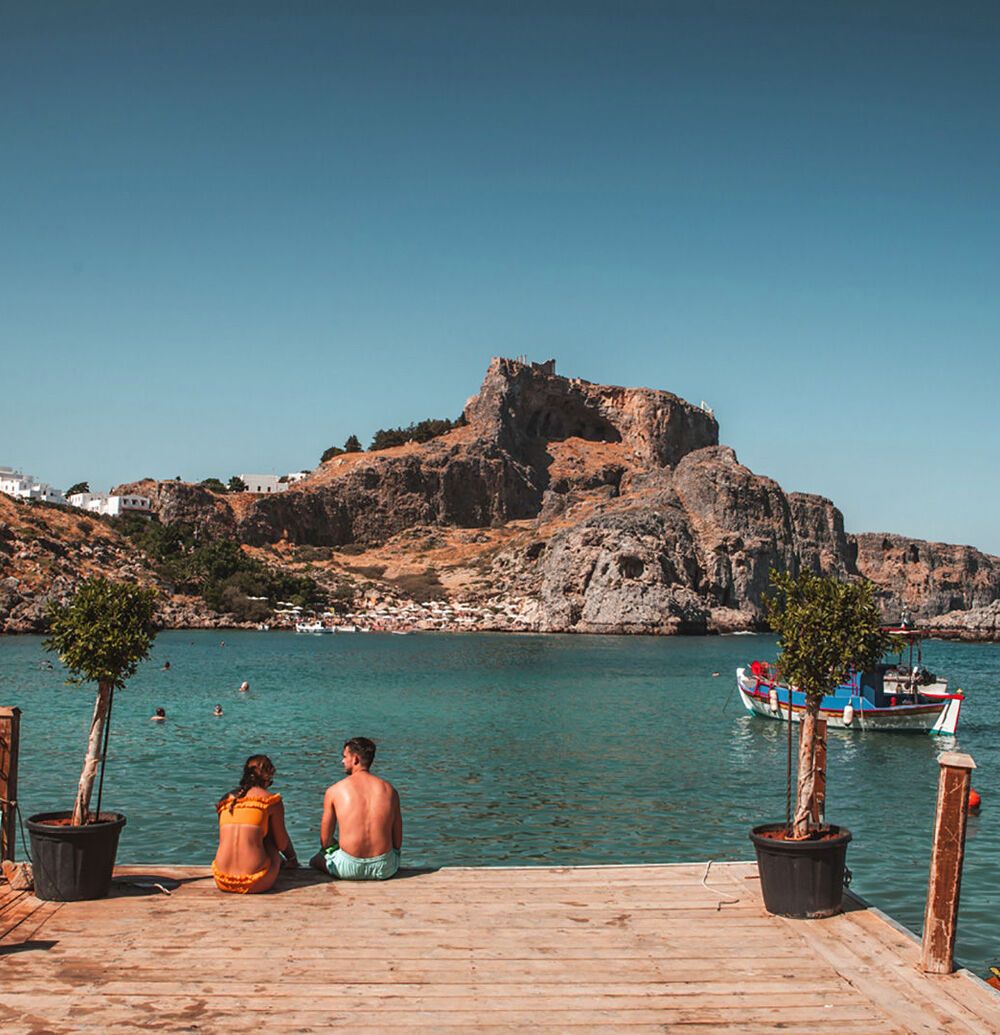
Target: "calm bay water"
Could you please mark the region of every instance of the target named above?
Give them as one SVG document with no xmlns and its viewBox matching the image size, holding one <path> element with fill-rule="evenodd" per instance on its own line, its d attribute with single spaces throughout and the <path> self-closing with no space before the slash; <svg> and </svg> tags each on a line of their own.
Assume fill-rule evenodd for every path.
<svg viewBox="0 0 1000 1035">
<path fill-rule="evenodd" d="M 158 637 L 151 658 L 116 698 L 103 806 L 127 813 L 118 861 L 209 864 L 217 841 L 214 801 L 237 782 L 245 756 L 260 751 L 272 756 L 298 854 L 307 856 L 317 844 L 323 788 L 338 777 L 342 742 L 351 735 L 369 735 L 380 744 L 375 770 L 398 785 L 404 807 L 406 865 L 635 863 L 751 859 L 750 826 L 785 816 L 785 726 L 744 714 L 734 690 L 734 668 L 755 657 L 774 658 L 771 637 L 661 638 L 457 634 L 300 636 L 293 633 L 165 632 Z M 970 819 L 958 946 L 959 959 L 978 972 L 1000 955 L 1000 645 L 926 643 L 925 662 L 969 693 L 956 739 L 911 735 L 836 733 L 830 735 L 828 817 L 855 833 L 848 857 L 856 890 L 915 931 L 921 927 L 937 780 L 936 754 L 944 748 L 971 752 L 979 767 L 972 782 L 985 798 L 982 815 Z M 72 806 L 93 700 L 90 689 L 65 686 L 61 669 L 47 670 L 40 637 L 0 637 L 0 703 L 23 709 L 20 802 L 24 814 Z M 166 723 L 148 721 L 157 705 L 167 709 Z M 249 694 L 236 692 L 244 678 L 252 684 Z M 225 708 L 222 719 L 211 716 L 216 702 Z"/>
</svg>

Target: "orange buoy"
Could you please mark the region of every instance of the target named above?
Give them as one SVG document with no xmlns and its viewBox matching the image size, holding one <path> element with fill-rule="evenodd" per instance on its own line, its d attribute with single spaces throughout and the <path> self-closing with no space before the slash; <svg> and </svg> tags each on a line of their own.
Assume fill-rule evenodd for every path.
<svg viewBox="0 0 1000 1035">
<path fill-rule="evenodd" d="M 981 805 L 981 795 L 973 789 L 971 787 L 969 791 L 968 808 L 968 812 L 973 813 L 978 813 Z"/>
</svg>

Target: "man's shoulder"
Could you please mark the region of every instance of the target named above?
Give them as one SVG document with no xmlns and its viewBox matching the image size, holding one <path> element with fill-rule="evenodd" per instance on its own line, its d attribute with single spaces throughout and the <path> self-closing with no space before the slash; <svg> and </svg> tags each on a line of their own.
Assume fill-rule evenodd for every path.
<svg viewBox="0 0 1000 1035">
<path fill-rule="evenodd" d="M 395 794 L 395 789 L 389 781 L 369 771 L 365 774 L 367 778 L 366 783 L 369 788 L 377 788 L 379 792 Z"/>
</svg>

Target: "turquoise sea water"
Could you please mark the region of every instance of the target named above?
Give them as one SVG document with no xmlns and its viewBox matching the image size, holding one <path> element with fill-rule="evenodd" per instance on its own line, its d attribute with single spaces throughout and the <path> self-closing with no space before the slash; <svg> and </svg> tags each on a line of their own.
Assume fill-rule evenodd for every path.
<svg viewBox="0 0 1000 1035">
<path fill-rule="evenodd" d="M 775 654 L 771 637 L 660 638 L 455 634 L 302 636 L 293 633 L 165 632 L 158 636 L 151 659 L 116 697 L 103 806 L 127 813 L 119 861 L 209 864 L 216 844 L 215 800 L 237 782 L 245 756 L 263 751 L 272 757 L 300 856 L 316 847 L 323 788 L 338 777 L 342 743 L 351 735 L 369 735 L 379 743 L 375 769 L 400 788 L 405 820 L 404 865 L 654 862 L 753 858 L 747 830 L 756 823 L 784 818 L 785 726 L 744 714 L 734 690 L 735 666 Z M 959 931 L 958 957 L 978 972 L 1000 954 L 1000 735 L 1000 645 L 926 643 L 925 662 L 969 693 L 956 739 L 920 735 L 832 733 L 829 754 L 828 818 L 855 833 L 848 857 L 856 890 L 918 933 L 922 921 L 940 749 L 968 750 L 979 764 L 972 783 L 985 799 L 982 815 L 970 819 Z M 0 637 L 0 703 L 23 709 L 20 801 L 24 814 L 72 806 L 94 697 L 88 689 L 65 686 L 61 670 L 47 670 L 40 637 Z M 156 705 L 168 711 L 165 724 L 148 721 Z M 216 702 L 226 711 L 220 720 L 210 714 Z M 252 685 L 247 695 L 236 690 L 244 678 Z"/>
</svg>

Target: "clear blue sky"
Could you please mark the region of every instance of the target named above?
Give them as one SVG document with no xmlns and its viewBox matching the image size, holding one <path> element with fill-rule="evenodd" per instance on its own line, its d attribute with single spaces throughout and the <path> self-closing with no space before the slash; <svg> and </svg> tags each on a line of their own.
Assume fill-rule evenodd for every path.
<svg viewBox="0 0 1000 1035">
<path fill-rule="evenodd" d="M 60 486 L 86 478 L 97 488 L 144 476 L 191 478 L 314 467 L 324 447 L 418 418 L 457 415 L 494 354 L 557 357 L 559 371 L 594 381 L 663 388 L 714 406 L 723 439 L 749 466 L 791 489 L 827 494 L 843 509 L 849 530 L 888 530 L 1000 551 L 998 332 L 1000 328 L 1000 8 L 993 4 L 711 2 L 277 3 L 51 2 L 0 6 L 0 463 L 16 464 Z"/>
</svg>

